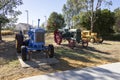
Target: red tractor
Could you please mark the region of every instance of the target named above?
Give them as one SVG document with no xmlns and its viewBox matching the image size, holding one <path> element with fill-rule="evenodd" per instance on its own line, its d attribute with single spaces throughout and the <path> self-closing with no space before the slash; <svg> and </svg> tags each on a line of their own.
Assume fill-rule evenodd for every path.
<svg viewBox="0 0 120 80">
<path fill-rule="evenodd" d="M 59 46 L 62 42 L 62 38 L 63 39 L 67 40 L 70 47 L 75 47 L 75 44 L 78 43 L 82 43 L 83 48 L 84 47 L 87 47 L 88 45 L 88 41 L 84 39 L 84 41 L 81 37 L 81 30 L 79 29 L 69 29 L 71 30 L 65 29 L 59 29 L 58 31 L 58 29 L 54 31 L 54 40 Z"/>
</svg>

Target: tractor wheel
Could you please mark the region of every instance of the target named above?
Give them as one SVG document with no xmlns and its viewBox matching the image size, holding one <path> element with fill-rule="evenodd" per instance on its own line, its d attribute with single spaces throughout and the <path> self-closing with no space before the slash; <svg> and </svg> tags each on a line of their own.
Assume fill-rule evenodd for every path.
<svg viewBox="0 0 120 80">
<path fill-rule="evenodd" d="M 29 42 L 29 38 L 27 41 L 26 39 L 23 43 L 23 45 L 28 46 Z"/>
<path fill-rule="evenodd" d="M 103 43 L 101 42 L 105 41 L 101 38 L 99 41 L 99 43 Z"/>
<path fill-rule="evenodd" d="M 88 41 L 82 41 L 82 46 L 84 47 L 88 47 Z"/>
<path fill-rule="evenodd" d="M 74 48 L 76 44 L 76 41 L 71 39 L 69 41 L 68 39 L 69 46 L 70 48 Z"/>
<path fill-rule="evenodd" d="M 48 48 L 48 54 L 49 58 L 53 58 L 54 56 L 54 46 L 53 45 L 49 45 Z"/>
<path fill-rule="evenodd" d="M 62 40 L 62 36 L 58 30 L 55 30 L 54 33 L 54 40 L 59 46 L 61 44 Z"/>
<path fill-rule="evenodd" d="M 95 39 L 93 38 L 91 38 L 90 41 L 91 43 L 95 43 Z"/>
<path fill-rule="evenodd" d="M 21 56 L 23 61 L 27 61 L 27 48 L 24 46 L 22 46 L 21 49 Z"/>
</svg>

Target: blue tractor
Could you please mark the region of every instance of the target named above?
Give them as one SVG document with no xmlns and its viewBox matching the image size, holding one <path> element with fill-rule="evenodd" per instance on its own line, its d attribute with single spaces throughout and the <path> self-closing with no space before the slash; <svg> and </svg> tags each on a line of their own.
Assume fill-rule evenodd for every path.
<svg viewBox="0 0 120 80">
<path fill-rule="evenodd" d="M 21 48 L 21 54 L 22 58 L 24 61 L 28 60 L 27 56 L 30 54 L 31 54 L 32 51 L 42 51 L 46 53 L 46 57 L 49 58 L 55 57 L 54 56 L 54 46 L 51 44 L 47 46 L 45 46 L 45 32 L 47 32 L 43 29 L 39 27 L 39 21 L 41 20 L 38 20 L 38 28 L 30 28 L 28 32 L 29 39 L 24 41 L 24 44 Z"/>
</svg>

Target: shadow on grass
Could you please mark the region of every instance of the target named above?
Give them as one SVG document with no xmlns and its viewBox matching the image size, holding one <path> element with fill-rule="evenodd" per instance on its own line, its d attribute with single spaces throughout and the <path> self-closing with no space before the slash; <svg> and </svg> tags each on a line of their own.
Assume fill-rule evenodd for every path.
<svg viewBox="0 0 120 80">
<path fill-rule="evenodd" d="M 98 50 L 93 47 L 89 47 L 89 45 L 86 49 L 85 47 L 86 50 L 96 52 L 101 54 L 105 54 L 110 55 L 110 53 Z"/>
<path fill-rule="evenodd" d="M 81 67 L 79 68 L 88 67 L 88 65 L 84 65 L 89 63 L 92 64 L 97 64 L 100 62 L 95 60 L 101 60 L 101 62 L 104 61 L 112 62 L 116 62 L 119 60 L 110 57 L 106 57 L 110 55 L 110 53 L 101 51 L 94 48 L 95 47 L 90 47 L 84 48 L 81 46 L 80 45 L 74 48 L 75 49 L 71 49 L 66 45 L 67 46 L 63 45 L 65 46 L 62 45 L 62 47 L 56 47 L 55 50 L 55 54 L 56 52 L 55 56 L 58 60 L 59 58 L 60 63 L 59 66 L 62 66 L 55 69 L 59 69 L 58 68 L 60 69 L 61 68 L 63 71 L 62 67 L 66 66 L 66 67 L 70 67 L 68 68 L 64 68 L 67 69 L 72 69 L 70 68 L 74 69 L 76 67 L 69 65 L 71 64 L 67 61 L 61 58 L 67 58 L 71 60 L 83 62 L 83 65 L 79 66 Z M 91 59 L 94 58 L 93 60 Z M 107 56 L 104 56 L 105 55 Z"/>
<path fill-rule="evenodd" d="M 81 51 L 82 53 L 79 52 L 73 49 L 61 47 L 62 48 L 57 49 L 56 51 L 56 55 L 59 59 L 61 57 L 65 57 L 75 60 L 79 60 L 83 62 L 94 62 L 92 61 L 91 61 L 85 57 L 79 54 L 85 53 L 85 54 L 87 53 L 83 50 Z"/>
<path fill-rule="evenodd" d="M 55 70 L 65 71 L 66 70 L 76 69 L 78 67 L 72 66 L 71 65 L 68 61 L 67 61 L 63 59 L 59 58 L 57 58 L 60 62 L 56 64 L 51 64 L 51 67 Z M 82 65 L 73 64 L 80 67 L 78 68 L 83 68 L 87 67 L 87 66 L 80 64 Z"/>
<path fill-rule="evenodd" d="M 0 65 L 3 65 L 9 63 L 10 61 L 17 60 L 16 52 L 15 45 L 15 41 L 10 41 L 8 42 L 4 42 L 0 43 L 0 63 L 1 61 Z"/>
</svg>

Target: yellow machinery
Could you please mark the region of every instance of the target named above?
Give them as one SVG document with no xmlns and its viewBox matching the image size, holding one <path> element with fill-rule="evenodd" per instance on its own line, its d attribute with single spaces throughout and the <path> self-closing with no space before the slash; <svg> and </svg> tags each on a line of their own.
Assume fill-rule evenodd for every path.
<svg viewBox="0 0 120 80">
<path fill-rule="evenodd" d="M 90 31 L 89 30 L 85 30 L 81 32 L 82 38 L 82 39 L 86 39 L 90 42 L 95 43 L 102 43 L 103 41 L 102 37 L 98 36 L 98 34 Z"/>
</svg>

